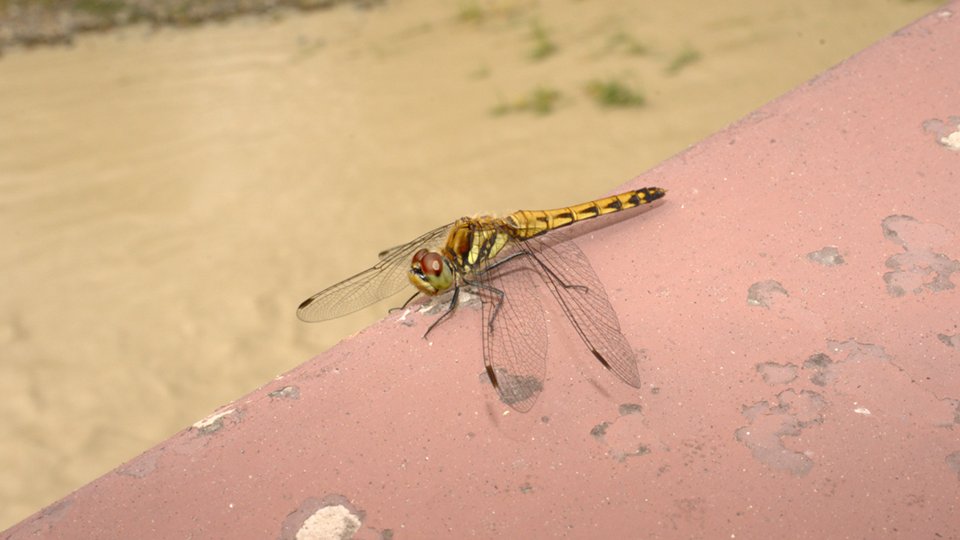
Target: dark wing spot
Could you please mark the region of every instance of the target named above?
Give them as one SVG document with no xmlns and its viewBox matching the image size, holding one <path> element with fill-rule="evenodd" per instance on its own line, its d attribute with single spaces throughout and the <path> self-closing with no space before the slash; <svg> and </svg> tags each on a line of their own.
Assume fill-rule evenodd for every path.
<svg viewBox="0 0 960 540">
<path fill-rule="evenodd" d="M 613 370 L 612 369 L 609 363 L 601 356 L 599 352 L 594 349 L 591 349 L 591 351 L 601 364 L 609 370 Z"/>
<path fill-rule="evenodd" d="M 495 388 L 499 389 L 500 387 L 497 377 L 491 365 L 489 364 L 485 366 L 487 374 L 492 384 Z"/>
</svg>

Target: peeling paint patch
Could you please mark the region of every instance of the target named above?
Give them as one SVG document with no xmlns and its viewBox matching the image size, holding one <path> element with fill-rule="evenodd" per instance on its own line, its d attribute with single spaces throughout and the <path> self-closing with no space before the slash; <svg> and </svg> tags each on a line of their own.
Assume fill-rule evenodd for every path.
<svg viewBox="0 0 960 540">
<path fill-rule="evenodd" d="M 773 405 L 764 401 L 743 408 L 742 414 L 748 420 L 748 425 L 735 430 L 735 438 L 746 446 L 757 460 L 772 468 L 787 471 L 796 476 L 806 475 L 814 465 L 812 458 L 806 453 L 789 449 L 784 442 L 784 437 L 799 437 L 804 429 L 823 422 L 822 410 L 827 407 L 827 401 L 822 395 L 816 392 L 805 390 L 798 393 L 791 388 L 777 395 L 777 404 Z"/>
<path fill-rule="evenodd" d="M 869 343 L 864 343 L 853 340 L 838 341 L 836 340 L 827 340 L 828 348 L 835 353 L 846 353 L 845 362 L 860 362 L 866 360 L 890 361 L 891 359 L 882 346 Z"/>
<path fill-rule="evenodd" d="M 823 387 L 833 383 L 838 379 L 838 366 L 845 362 L 858 363 L 871 360 L 888 362 L 891 360 L 882 346 L 866 343 L 862 343 L 852 340 L 839 341 L 835 340 L 827 340 L 827 349 L 835 355 L 843 357 L 837 361 L 824 353 L 818 353 L 811 356 L 804 362 L 803 369 L 813 371 L 809 378 L 811 383 Z"/>
<path fill-rule="evenodd" d="M 331 494 L 318 499 L 312 497 L 307 499 L 294 511 L 289 514 L 283 522 L 280 535 L 280 540 L 338 540 L 352 538 L 362 525 L 365 515 L 363 511 L 355 508 L 346 497 L 336 494 Z"/>
<path fill-rule="evenodd" d="M 642 406 L 634 403 L 627 403 L 620 406 L 618 410 L 620 416 L 615 420 L 602 422 L 592 428 L 590 434 L 602 445 L 607 447 L 607 455 L 621 462 L 625 461 L 629 458 L 650 454 L 654 445 L 662 447 L 656 433 L 647 426 L 642 414 Z"/>
<path fill-rule="evenodd" d="M 201 435 L 209 435 L 217 432 L 224 427 L 224 423 L 225 419 L 233 419 L 233 423 L 238 423 L 242 415 L 238 409 L 232 408 L 211 415 L 193 424 L 192 428 L 198 430 Z"/>
<path fill-rule="evenodd" d="M 960 451 L 956 451 L 946 456 L 945 461 L 947 465 L 957 476 L 958 481 L 960 481 Z"/>
<path fill-rule="evenodd" d="M 427 298 L 423 303 L 418 306 L 413 306 L 419 314 L 427 316 L 440 315 L 450 311 L 453 297 L 453 292 L 452 291 L 436 296 Z M 457 300 L 456 310 L 467 307 L 474 309 L 480 309 L 482 305 L 482 300 L 479 294 L 466 288 L 461 288 Z M 413 326 L 413 322 L 407 323 L 402 316 L 400 322 L 407 326 Z"/>
<path fill-rule="evenodd" d="M 955 245 L 955 236 L 942 226 L 932 223 L 923 223 L 910 216 L 902 215 L 892 215 L 881 221 L 883 235 L 889 240 L 901 246 L 905 252 L 891 256 L 884 264 L 891 270 L 883 275 L 888 294 L 894 297 L 904 296 L 909 292 L 919 294 L 926 290 L 934 292 L 952 289 L 956 286 L 950 280 L 952 274 L 960 270 L 960 262 L 937 250 L 942 246 Z"/>
<path fill-rule="evenodd" d="M 767 362 L 756 365 L 756 370 L 767 384 L 773 385 L 780 384 L 786 384 L 796 379 L 798 372 L 798 367 L 793 364 L 780 364 L 773 362 Z"/>
<path fill-rule="evenodd" d="M 796 327 L 810 328 L 813 332 L 826 331 L 823 316 L 806 308 L 804 302 L 798 298 L 791 298 L 789 293 L 780 282 L 773 280 L 765 280 L 753 284 L 749 287 L 747 297 L 747 305 L 766 308 L 779 318 L 794 322 Z"/>
<path fill-rule="evenodd" d="M 49 537 L 57 524 L 60 521 L 66 516 L 73 503 L 74 494 L 72 494 L 42 509 L 39 513 L 28 520 L 22 527 L 23 537 Z M 3 536 L 5 540 L 13 536 Z"/>
<path fill-rule="evenodd" d="M 351 538 L 361 525 L 361 521 L 344 506 L 338 505 L 324 507 L 318 510 L 306 520 L 296 534 L 296 540 L 326 540 Z"/>
<path fill-rule="evenodd" d="M 938 334 L 937 336 L 940 341 L 949 347 L 956 348 L 960 348 L 960 334 L 955 334 L 951 335 L 945 334 Z"/>
<path fill-rule="evenodd" d="M 960 400 L 948 398 L 943 398 L 931 403 L 926 416 L 929 420 L 930 424 L 938 428 L 945 429 L 952 431 L 960 424 Z"/>
<path fill-rule="evenodd" d="M 158 451 L 152 451 L 139 457 L 117 469 L 117 474 L 138 478 L 142 478 L 147 476 L 156 470 L 157 464 L 160 454 Z"/>
<path fill-rule="evenodd" d="M 843 400 L 852 405 L 854 413 L 884 419 L 889 418 L 891 414 L 915 414 L 923 418 L 924 424 L 935 428 L 953 430 L 960 424 L 960 401 L 948 397 L 940 398 L 922 386 L 886 352 L 882 346 L 850 340 L 827 340 L 827 346 L 830 356 L 823 354 L 812 355 L 804 365 L 804 370 L 814 369 L 809 381 L 820 386 L 828 386 L 835 401 Z M 875 395 L 877 391 L 890 393 L 882 396 Z M 873 383 L 866 385 L 871 378 L 876 378 Z"/>
<path fill-rule="evenodd" d="M 823 417 L 820 412 L 827 406 L 826 400 L 821 393 L 805 390 L 798 393 L 791 389 L 788 389 L 778 395 L 780 406 L 794 416 L 800 423 L 801 427 L 823 423 Z"/>
<path fill-rule="evenodd" d="M 603 422 L 595 426 L 590 430 L 590 435 L 598 439 L 602 439 L 610 425 L 610 422 Z"/>
<path fill-rule="evenodd" d="M 958 130 L 951 133 L 946 137 L 941 138 L 940 143 L 952 150 L 956 151 L 960 151 L 960 126 L 958 126 Z"/>
<path fill-rule="evenodd" d="M 757 282 L 751 285 L 748 291 L 747 300 L 747 305 L 752 306 L 768 308 L 780 297 L 788 297 L 789 295 L 786 289 L 778 282 L 774 280 L 764 280 L 766 281 Z"/>
<path fill-rule="evenodd" d="M 72 505 L 73 503 L 73 496 L 68 496 L 68 497 L 54 503 L 44 508 L 41 512 L 43 519 L 54 522 L 61 520 L 66 514 Z"/>
<path fill-rule="evenodd" d="M 827 246 L 819 250 L 807 253 L 806 258 L 811 261 L 826 266 L 835 266 L 842 265 L 846 262 L 836 246 Z"/>
<path fill-rule="evenodd" d="M 940 426 L 952 429 L 956 425 L 960 425 L 960 400 L 946 398 L 941 400 L 950 410 L 947 415 L 952 414 L 952 421 L 942 422 Z"/>
<path fill-rule="evenodd" d="M 935 136 L 937 143 L 953 151 L 960 151 L 960 116 L 949 116 L 945 122 L 937 118 L 924 121 L 922 125 L 924 131 Z"/>
<path fill-rule="evenodd" d="M 285 386 L 282 388 L 271 392 L 267 395 L 271 398 L 278 399 L 292 399 L 296 400 L 299 399 L 300 395 L 299 386 Z"/>
<path fill-rule="evenodd" d="M 413 312 L 410 308 L 404 308 L 402 314 L 395 320 L 405 326 L 410 327 L 415 326 L 415 321 L 411 318 L 407 317 Z"/>
<path fill-rule="evenodd" d="M 827 355 L 822 353 L 818 353 L 809 357 L 803 364 L 804 369 L 813 371 L 809 378 L 810 382 L 818 386 L 825 386 L 833 381 L 836 377 L 832 369 L 833 360 Z"/>
<path fill-rule="evenodd" d="M 618 409 L 620 416 L 625 416 L 631 414 L 640 414 L 642 411 L 642 407 L 640 404 L 630 403 L 621 404 Z"/>
</svg>

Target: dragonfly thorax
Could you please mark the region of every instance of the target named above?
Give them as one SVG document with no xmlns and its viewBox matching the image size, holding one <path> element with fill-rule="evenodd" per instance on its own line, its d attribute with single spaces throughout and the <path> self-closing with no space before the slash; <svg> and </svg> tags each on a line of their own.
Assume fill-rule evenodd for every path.
<svg viewBox="0 0 960 540">
<path fill-rule="evenodd" d="M 447 259 L 439 252 L 425 249 L 421 249 L 412 256 L 411 267 L 408 273 L 408 279 L 419 291 L 427 295 L 432 296 L 442 293 L 453 286 L 455 279 L 453 270 Z"/>
</svg>

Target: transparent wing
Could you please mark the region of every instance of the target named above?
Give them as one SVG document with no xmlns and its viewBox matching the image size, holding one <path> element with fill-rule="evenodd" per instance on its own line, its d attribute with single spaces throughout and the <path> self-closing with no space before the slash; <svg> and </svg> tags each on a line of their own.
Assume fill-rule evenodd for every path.
<svg viewBox="0 0 960 540">
<path fill-rule="evenodd" d="M 489 377 L 504 403 L 521 412 L 525 412 L 531 409 L 543 388 L 546 371 L 546 360 L 548 340 L 542 307 L 537 297 L 536 269 L 530 257 L 522 256 L 510 258 L 511 248 L 505 248 L 498 259 L 505 262 L 489 264 L 475 274 L 474 289 L 481 297 L 483 320 L 482 338 L 485 366 Z M 512 253 L 519 253 L 514 247 Z"/>
<path fill-rule="evenodd" d="M 577 245 L 569 238 L 572 233 L 568 230 L 536 237 L 519 244 L 523 250 L 529 253 L 541 270 L 541 274 L 571 323 L 583 341 L 599 361 L 629 385 L 639 388 L 641 384 L 635 352 L 621 331 L 618 318 L 598 277 L 586 257 Z"/>
<path fill-rule="evenodd" d="M 300 319 L 306 322 L 315 322 L 336 318 L 354 312 L 378 301 L 396 294 L 409 283 L 406 276 L 413 253 L 422 247 L 432 247 L 445 238 L 453 223 L 435 229 L 407 243 L 381 252 L 377 264 L 308 298 L 298 307 L 297 314 Z"/>
</svg>

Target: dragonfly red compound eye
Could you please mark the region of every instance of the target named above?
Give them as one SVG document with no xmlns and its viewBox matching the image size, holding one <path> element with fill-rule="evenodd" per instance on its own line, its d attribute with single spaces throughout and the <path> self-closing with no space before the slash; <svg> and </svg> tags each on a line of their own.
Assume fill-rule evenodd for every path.
<svg viewBox="0 0 960 540">
<path fill-rule="evenodd" d="M 424 275 L 438 277 L 443 271 L 443 259 L 441 255 L 435 252 L 427 252 L 420 256 L 418 262 Z M 420 253 L 414 256 L 415 260 Z"/>
<path fill-rule="evenodd" d="M 426 248 L 422 248 L 417 251 L 413 254 L 411 261 L 411 266 L 415 268 L 422 266 L 422 259 L 430 252 Z"/>
</svg>

